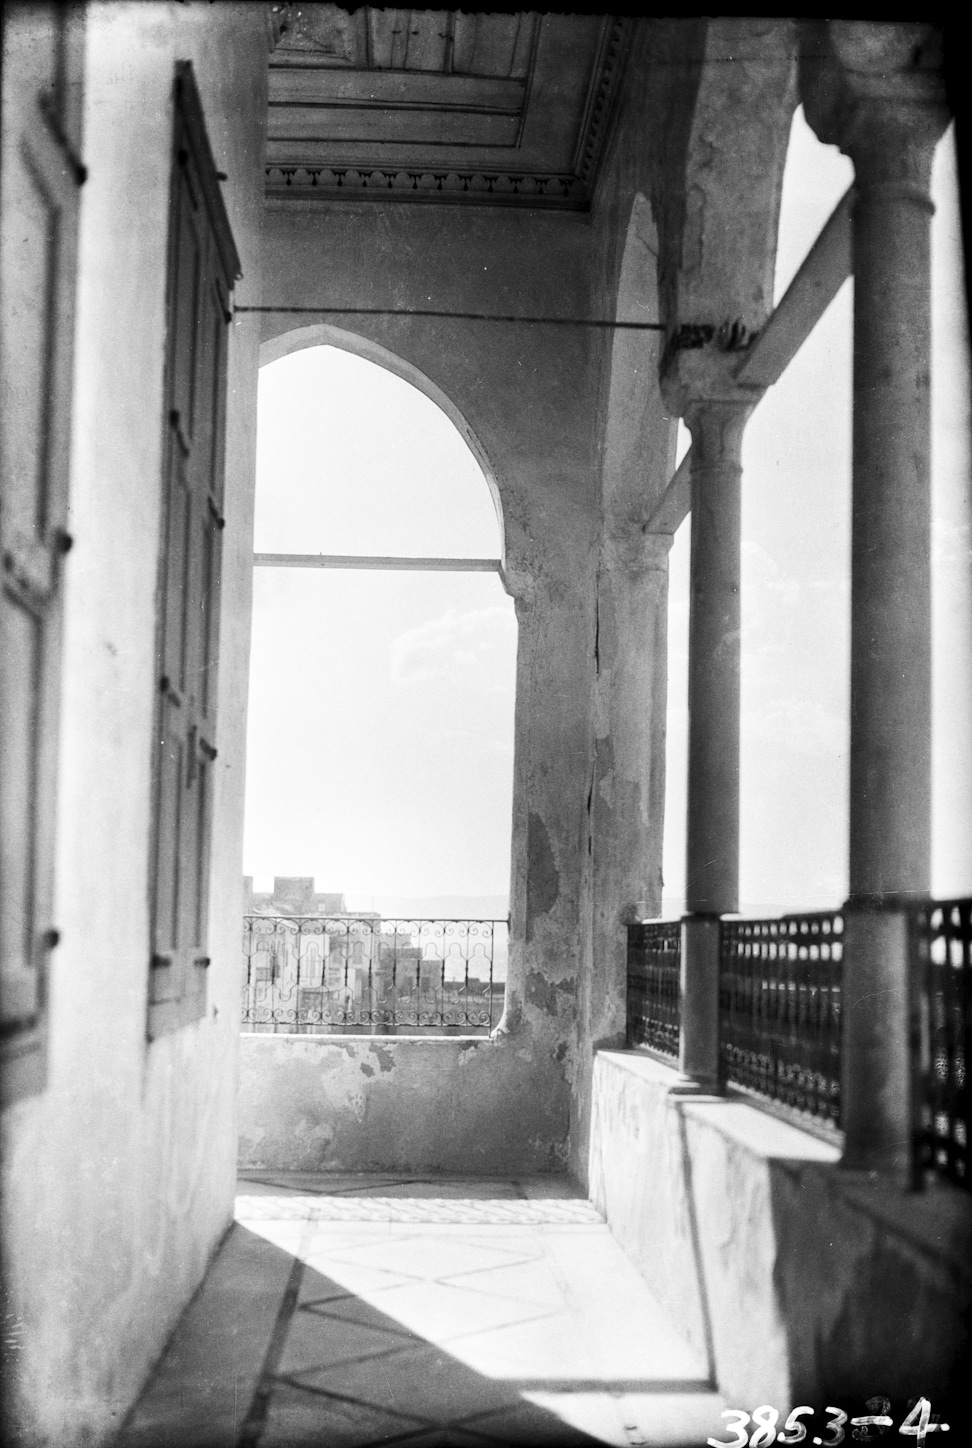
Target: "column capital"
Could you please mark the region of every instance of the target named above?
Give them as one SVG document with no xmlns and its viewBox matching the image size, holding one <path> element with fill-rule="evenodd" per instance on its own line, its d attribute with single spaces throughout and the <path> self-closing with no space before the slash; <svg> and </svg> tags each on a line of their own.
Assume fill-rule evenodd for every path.
<svg viewBox="0 0 972 1448">
<path fill-rule="evenodd" d="M 737 381 L 735 374 L 740 362 L 740 357 L 754 338 L 750 335 L 741 341 L 735 339 L 735 333 L 726 324 L 720 329 L 698 326 L 681 327 L 669 338 L 662 374 L 662 391 L 666 404 L 672 412 L 683 418 L 694 436 L 702 414 L 713 407 L 739 411 L 743 425 L 766 389 Z"/>
<path fill-rule="evenodd" d="M 602 546 L 602 563 L 611 568 L 634 574 L 653 572 L 667 573 L 669 554 L 674 541 L 673 534 L 648 532 L 641 518 L 613 518 L 609 516 L 605 518 Z"/>
<path fill-rule="evenodd" d="M 896 184 L 910 190 L 917 200 L 926 200 L 935 145 L 949 121 L 942 67 L 942 32 L 933 25 L 922 21 L 884 22 L 833 20 L 804 22 L 801 27 L 800 88 L 808 122 L 821 141 L 837 146 L 854 161 L 859 195 L 871 185 Z"/>
</svg>

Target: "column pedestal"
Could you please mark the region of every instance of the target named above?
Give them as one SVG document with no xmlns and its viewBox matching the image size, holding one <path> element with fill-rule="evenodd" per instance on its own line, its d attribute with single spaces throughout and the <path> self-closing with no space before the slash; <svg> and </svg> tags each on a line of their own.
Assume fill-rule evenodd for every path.
<svg viewBox="0 0 972 1448">
<path fill-rule="evenodd" d="M 712 1094 L 720 1092 L 719 1035 L 719 955 L 720 933 L 718 916 L 691 915 L 683 917 L 681 931 L 681 970 L 680 974 L 681 1016 L 679 1067 L 683 1080 L 672 1089 L 675 1094 Z"/>
</svg>

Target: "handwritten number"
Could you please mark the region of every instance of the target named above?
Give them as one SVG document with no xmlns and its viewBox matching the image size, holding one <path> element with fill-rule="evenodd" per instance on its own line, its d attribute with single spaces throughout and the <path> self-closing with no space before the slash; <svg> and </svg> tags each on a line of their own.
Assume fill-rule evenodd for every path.
<svg viewBox="0 0 972 1448">
<path fill-rule="evenodd" d="M 753 1410 L 752 1417 L 753 1423 L 758 1425 L 749 1440 L 749 1448 L 768 1448 L 777 1439 L 776 1427 L 779 1417 L 779 1410 L 770 1405 L 762 1405 Z"/>
<path fill-rule="evenodd" d="M 827 1405 L 825 1411 L 833 1416 L 826 1426 L 832 1432 L 833 1436 L 821 1440 L 826 1448 L 832 1448 L 843 1441 L 845 1436 L 843 1426 L 847 1421 L 848 1415 L 837 1407 Z"/>
<path fill-rule="evenodd" d="M 812 1415 L 814 1409 L 809 1406 L 798 1406 L 791 1411 L 784 1425 L 784 1430 L 778 1434 L 777 1442 L 781 1444 L 797 1444 L 806 1438 L 807 1430 L 806 1426 L 798 1420 L 801 1415 Z"/>
<path fill-rule="evenodd" d="M 893 1426 L 890 1415 L 890 1400 L 882 1396 L 875 1396 L 865 1402 L 869 1411 L 868 1415 L 851 1418 L 852 1435 L 855 1439 L 866 1442 L 874 1440 Z M 876 1432 L 868 1431 L 872 1427 L 876 1428 Z"/>
<path fill-rule="evenodd" d="M 938 1421 L 932 1417 L 929 1400 L 920 1396 L 911 1408 L 898 1430 L 900 1434 L 915 1436 L 917 1440 L 917 1448 L 922 1448 L 926 1434 L 933 1431 L 949 1431 L 949 1425 Z"/>
<path fill-rule="evenodd" d="M 716 1438 L 707 1438 L 706 1442 L 709 1448 L 745 1448 L 748 1442 L 748 1436 L 744 1429 L 750 1423 L 750 1415 L 740 1410 L 730 1408 L 722 1411 L 721 1416 L 725 1419 L 735 1419 L 735 1422 L 727 1423 L 727 1428 L 735 1433 L 735 1437 L 727 1442 Z"/>
</svg>

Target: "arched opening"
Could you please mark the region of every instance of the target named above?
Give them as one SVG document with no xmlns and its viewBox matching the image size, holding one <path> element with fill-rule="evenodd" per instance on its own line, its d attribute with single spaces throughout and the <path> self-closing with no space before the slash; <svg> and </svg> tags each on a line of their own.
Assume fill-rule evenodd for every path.
<svg viewBox="0 0 972 1448">
<path fill-rule="evenodd" d="M 243 867 L 251 882 L 247 905 L 250 924 L 250 982 L 265 998 L 244 1002 L 244 1023 L 265 1029 L 483 1032 L 499 1021 L 505 975 L 510 854 L 516 621 L 502 578 L 502 530 L 497 493 L 470 431 L 437 390 L 383 350 L 330 328 L 312 328 L 266 346 L 259 386 L 254 589 Z"/>
</svg>

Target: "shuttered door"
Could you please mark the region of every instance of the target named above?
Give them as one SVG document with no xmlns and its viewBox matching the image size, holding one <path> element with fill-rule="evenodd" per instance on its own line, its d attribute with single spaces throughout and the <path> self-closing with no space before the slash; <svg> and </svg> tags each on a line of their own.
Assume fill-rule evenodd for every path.
<svg viewBox="0 0 972 1448">
<path fill-rule="evenodd" d="M 76 243 L 79 192 L 85 173 L 79 159 L 81 20 L 77 7 L 40 4 L 6 9 L 3 28 L 2 207 L 0 214 L 0 752 L 0 1006 L 3 1034 L 3 1093 L 6 1100 L 40 1088 L 44 1080 L 44 1003 L 47 956 L 58 937 L 52 913 L 62 556 L 70 542 L 66 534 Z"/>
<path fill-rule="evenodd" d="M 182 64 L 177 71 L 173 167 L 171 197 L 164 463 L 164 518 L 159 600 L 158 717 L 155 793 L 155 882 L 149 1031 L 153 1037 L 198 1018 L 205 1010 L 205 981 L 208 964 L 206 911 L 213 766 L 216 755 L 216 681 L 223 490 L 228 296 L 239 270 L 190 68 Z"/>
</svg>

